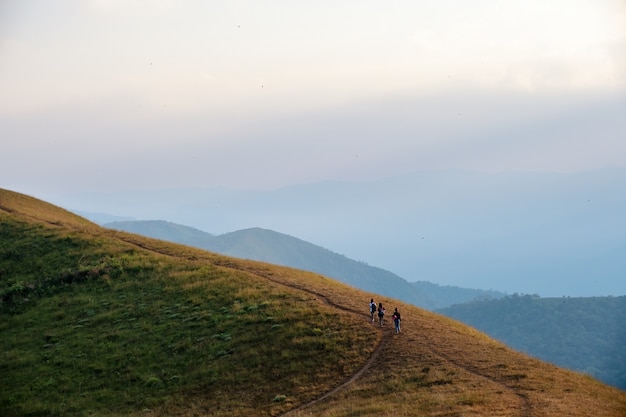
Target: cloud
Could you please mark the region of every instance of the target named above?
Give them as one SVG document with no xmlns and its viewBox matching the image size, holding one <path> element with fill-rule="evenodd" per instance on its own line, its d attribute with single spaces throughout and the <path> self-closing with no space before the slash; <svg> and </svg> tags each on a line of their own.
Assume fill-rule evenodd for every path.
<svg viewBox="0 0 626 417">
<path fill-rule="evenodd" d="M 131 175 L 134 164 L 154 176 L 153 181 L 227 181 L 229 185 L 271 186 L 288 181 L 372 177 L 421 167 L 544 168 L 574 169 L 614 162 L 622 149 L 617 143 L 624 124 L 597 112 L 590 118 L 572 106 L 590 109 L 593 101 L 626 93 L 625 8 L 620 2 L 501 2 L 482 0 L 473 3 L 451 0 L 435 3 L 400 1 L 389 5 L 378 2 L 248 3 L 120 1 L 64 2 L 61 10 L 26 1 L 13 3 L 0 31 L 0 126 L 10 145 L 3 148 L 18 178 L 25 165 L 24 154 L 42 152 L 40 176 L 48 181 L 47 172 L 60 172 L 47 157 L 57 153 L 56 161 L 75 159 L 77 165 L 102 169 L 117 157 L 128 177 L 140 184 L 143 176 Z M 164 159 L 177 169 L 175 178 L 160 170 Z M 608 112 L 623 105 L 614 97 L 601 106 Z M 581 151 L 559 153 L 568 141 Z M 606 150 L 592 149 L 590 138 L 605 145 Z M 236 165 L 238 172 L 222 177 Z M 566 126 L 582 127 L 577 134 Z"/>
<path fill-rule="evenodd" d="M 533 91 L 557 91 L 622 88 L 626 86 L 624 78 L 624 50 L 617 51 L 626 39 L 623 8 L 614 2 L 593 2 L 579 1 L 574 3 L 532 2 L 483 2 L 466 14 L 463 19 L 455 18 L 445 19 L 442 24 L 423 25 L 411 37 L 411 41 L 426 59 L 427 74 L 440 73 L 439 82 L 442 74 L 487 88 Z"/>
<path fill-rule="evenodd" d="M 474 90 L 527 92 L 610 90 L 626 88 L 624 8 L 612 2 L 603 3 L 580 1 L 574 3 L 516 2 L 502 3 L 484 0 L 471 5 L 451 0 L 435 5 L 407 2 L 385 7 L 374 2 L 330 8 L 327 4 L 280 6 L 276 3 L 247 5 L 239 3 L 217 6 L 200 2 L 93 0 L 87 8 L 76 3 L 67 3 L 63 12 L 48 16 L 49 9 L 18 8 L 1 45 L 0 88 L 7 93 L 0 98 L 0 113 L 15 114 L 73 103 L 104 100 L 113 95 L 135 96 L 143 113 L 151 111 L 155 120 L 166 114 L 200 113 L 233 118 L 245 111 L 250 118 L 274 112 L 279 115 L 395 95 Z"/>
<path fill-rule="evenodd" d="M 107 15 L 119 15 L 140 17 L 141 16 L 152 15 L 163 16 L 173 9 L 175 2 L 172 0 L 90 0 L 90 6 L 94 11 L 103 13 Z"/>
</svg>

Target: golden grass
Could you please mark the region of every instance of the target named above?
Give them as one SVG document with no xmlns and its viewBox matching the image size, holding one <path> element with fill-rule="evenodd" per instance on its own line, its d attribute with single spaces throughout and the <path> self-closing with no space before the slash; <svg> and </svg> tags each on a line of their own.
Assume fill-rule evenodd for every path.
<svg viewBox="0 0 626 417">
<path fill-rule="evenodd" d="M 59 207 L 42 201 L 26 195 L 5 190 L 0 189 L 0 210 L 4 210 L 11 213 L 15 213 L 22 217 L 28 218 L 30 221 L 71 228 L 89 229 L 94 230 L 99 227 L 88 220 Z"/>
</svg>

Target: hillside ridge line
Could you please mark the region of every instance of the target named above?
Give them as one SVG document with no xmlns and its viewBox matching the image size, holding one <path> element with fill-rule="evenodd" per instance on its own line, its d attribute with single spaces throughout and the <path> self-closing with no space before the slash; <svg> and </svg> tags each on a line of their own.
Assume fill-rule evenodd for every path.
<svg viewBox="0 0 626 417">
<path fill-rule="evenodd" d="M 382 338 L 366 363 L 356 372 L 341 384 L 331 390 L 307 403 L 278 415 L 280 417 L 288 416 L 292 413 L 305 409 L 318 403 L 344 389 L 357 380 L 369 369 L 380 354 L 386 344 L 391 339 L 392 334 L 381 329 Z M 365 317 L 369 317 L 368 315 L 350 308 L 334 302 L 322 293 L 312 290 L 300 285 L 290 283 L 273 278 L 269 274 L 264 274 L 262 270 L 251 268 L 246 268 L 234 263 L 228 261 L 218 262 L 214 263 L 219 266 L 231 268 L 252 274 L 259 277 L 283 286 L 305 292 L 320 298 L 325 303 L 335 308 L 354 314 Z M 519 398 L 521 403 L 520 411 L 521 411 L 520 417 L 531 417 L 531 405 L 526 395 L 518 389 L 510 386 L 496 378 L 484 374 L 474 367 L 466 365 L 452 359 L 447 355 L 438 351 L 434 350 L 432 346 L 427 347 L 434 355 L 438 356 L 447 362 L 470 373 L 499 385 Z M 128 239 L 121 239 L 127 242 L 146 250 L 163 255 L 172 256 L 168 253 L 151 248 L 146 245 L 141 245 Z"/>
</svg>

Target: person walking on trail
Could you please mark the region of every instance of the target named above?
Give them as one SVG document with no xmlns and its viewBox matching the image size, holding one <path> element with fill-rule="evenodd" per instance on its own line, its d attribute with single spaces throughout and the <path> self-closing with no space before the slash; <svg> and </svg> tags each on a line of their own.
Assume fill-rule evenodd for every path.
<svg viewBox="0 0 626 417">
<path fill-rule="evenodd" d="M 369 306 L 371 317 L 371 321 L 374 322 L 374 316 L 377 310 L 377 306 L 375 302 L 372 297 Z"/>
<path fill-rule="evenodd" d="M 384 321 L 385 308 L 384 308 L 382 303 L 379 303 L 378 307 L 378 311 L 379 323 L 381 327 L 383 327 Z"/>
<path fill-rule="evenodd" d="M 396 334 L 400 333 L 401 316 L 396 307 L 395 309 L 392 318 L 394 322 L 395 328 L 395 332 Z"/>
</svg>

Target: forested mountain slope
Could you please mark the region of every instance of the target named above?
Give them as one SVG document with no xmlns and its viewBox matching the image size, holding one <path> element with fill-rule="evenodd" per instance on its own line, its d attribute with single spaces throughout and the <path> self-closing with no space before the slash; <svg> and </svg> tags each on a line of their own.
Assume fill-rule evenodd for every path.
<svg viewBox="0 0 626 417">
<path fill-rule="evenodd" d="M 626 297 L 554 298 L 542 298 L 515 295 L 496 300 L 486 301 L 454 306 L 439 310 L 443 314 L 455 318 L 484 332 L 514 348 L 555 364 L 590 374 L 608 383 L 626 390 Z"/>
</svg>

